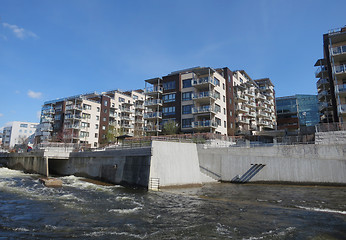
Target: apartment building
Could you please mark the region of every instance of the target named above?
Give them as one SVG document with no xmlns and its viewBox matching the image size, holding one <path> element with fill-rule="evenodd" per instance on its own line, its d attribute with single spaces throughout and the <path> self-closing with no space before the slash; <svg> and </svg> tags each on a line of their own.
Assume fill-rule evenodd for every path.
<svg viewBox="0 0 346 240">
<path fill-rule="evenodd" d="M 232 71 L 227 68 L 214 69 L 209 67 L 197 67 L 173 72 L 168 75 L 161 78 L 155 78 L 146 80 L 145 93 L 146 99 L 145 104 L 147 108 L 145 116 L 146 124 L 145 130 L 150 133 L 158 135 L 163 130 L 163 126 L 170 120 L 175 121 L 179 126 L 179 132 L 187 133 L 204 132 L 210 132 L 224 135 L 247 134 L 252 134 L 252 131 L 261 131 L 274 129 L 276 124 L 275 105 L 275 94 L 272 82 L 268 79 L 253 80 L 243 71 Z"/>
<path fill-rule="evenodd" d="M 274 86 L 269 78 L 254 80 L 243 70 L 238 70 L 233 73 L 234 90 L 236 115 L 236 135 L 251 135 L 255 132 L 259 132 L 267 130 L 274 130 L 276 127 L 275 98 Z"/>
<path fill-rule="evenodd" d="M 86 144 L 91 147 L 97 147 L 101 144 L 109 141 L 110 136 L 114 136 L 127 135 L 131 136 L 144 134 L 143 130 L 144 124 L 143 116 L 144 106 L 144 96 L 141 90 L 124 92 L 117 90 L 107 91 L 109 92 L 83 94 L 56 100 L 45 102 L 42 108 L 40 125 L 37 131 L 36 143 L 49 141 L 58 142 Z"/>
<path fill-rule="evenodd" d="M 14 121 L 8 126 L 4 127 L 3 132 L 2 139 L 2 143 L 4 148 L 12 148 L 17 144 L 22 144 L 24 143 L 29 144 L 33 144 L 34 142 L 34 138 L 36 129 L 38 125 L 38 123 L 26 122 Z"/>
<path fill-rule="evenodd" d="M 318 95 L 318 99 L 320 103 L 321 121 L 325 123 L 334 122 L 346 122 L 346 27 L 334 29 L 323 35 L 323 58 L 318 60 L 315 64 L 316 68 L 315 77 L 318 78 L 317 84 Z"/>
</svg>

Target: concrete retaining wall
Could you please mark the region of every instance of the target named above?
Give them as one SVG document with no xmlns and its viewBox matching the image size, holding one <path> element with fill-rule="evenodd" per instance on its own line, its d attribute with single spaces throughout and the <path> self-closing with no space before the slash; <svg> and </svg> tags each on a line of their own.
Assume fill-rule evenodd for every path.
<svg viewBox="0 0 346 240">
<path fill-rule="evenodd" d="M 8 154 L 7 163 L 8 167 L 13 169 L 22 170 L 26 172 L 37 173 L 46 176 L 48 176 L 48 158 L 44 156 L 44 152 L 40 153 L 42 152 L 38 153 L 12 153 Z"/>
<path fill-rule="evenodd" d="M 144 187 L 148 186 L 149 173 L 151 150 L 150 148 L 142 148 L 140 149 L 112 150 L 96 152 L 85 152 L 71 153 L 69 160 L 49 160 L 50 171 L 60 175 L 73 175 L 99 179 L 116 184 L 127 185 L 136 185 Z"/>
<path fill-rule="evenodd" d="M 160 185 L 161 187 L 177 185 L 197 184 L 201 184 L 201 180 L 199 166 L 197 150 L 196 144 L 192 143 L 180 143 L 172 142 L 152 141 L 152 154 L 150 170 L 150 179 L 159 179 Z"/>
<path fill-rule="evenodd" d="M 346 184 L 346 145 L 292 145 L 290 146 L 258 147 L 252 148 L 238 148 L 208 149 L 198 148 L 199 161 L 204 172 L 210 176 L 223 181 L 230 181 L 237 175 L 241 176 L 254 164 L 265 164 L 265 167 L 256 175 L 250 181 L 274 181 L 310 183 L 337 183 Z"/>
</svg>

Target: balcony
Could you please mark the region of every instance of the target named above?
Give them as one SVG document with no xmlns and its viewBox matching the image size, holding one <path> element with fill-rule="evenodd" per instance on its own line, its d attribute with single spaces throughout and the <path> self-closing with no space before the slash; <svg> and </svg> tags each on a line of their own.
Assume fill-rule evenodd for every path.
<svg viewBox="0 0 346 240">
<path fill-rule="evenodd" d="M 141 111 L 135 111 L 134 115 L 137 116 L 143 116 L 143 112 Z"/>
<path fill-rule="evenodd" d="M 264 93 L 264 94 L 267 98 L 269 100 L 274 98 L 272 94 L 268 93 Z"/>
<path fill-rule="evenodd" d="M 53 109 L 44 109 L 43 111 L 42 109 L 42 114 L 48 114 L 46 115 L 51 114 L 55 114 L 55 110 Z"/>
<path fill-rule="evenodd" d="M 141 110 L 145 109 L 145 106 L 142 104 L 135 104 L 134 107 L 136 109 L 141 109 Z"/>
<path fill-rule="evenodd" d="M 147 87 L 144 91 L 145 94 L 149 96 L 153 96 L 158 95 L 163 93 L 163 87 L 159 86 L 155 86 L 151 87 Z"/>
<path fill-rule="evenodd" d="M 216 96 L 214 92 L 210 91 L 207 91 L 203 92 L 193 93 L 192 97 L 195 101 L 200 102 L 210 102 L 210 100 L 216 100 Z"/>
<path fill-rule="evenodd" d="M 266 100 L 266 97 L 265 96 L 261 94 L 257 94 L 256 97 L 258 99 L 262 100 Z"/>
<path fill-rule="evenodd" d="M 249 124 L 250 123 L 249 119 L 241 117 L 239 117 L 236 119 L 237 123 L 244 124 Z"/>
<path fill-rule="evenodd" d="M 246 113 L 250 110 L 249 109 L 243 106 L 239 106 L 239 104 L 236 108 L 236 112 L 237 111 L 240 113 Z"/>
<path fill-rule="evenodd" d="M 144 119 L 157 119 L 157 118 L 161 119 L 162 117 L 162 113 L 160 112 L 149 112 L 144 114 Z"/>
<path fill-rule="evenodd" d="M 41 116 L 41 122 L 44 123 L 49 123 L 54 122 L 54 118 L 50 117 L 43 116 L 42 118 Z"/>
<path fill-rule="evenodd" d="M 336 90 L 335 88 L 336 93 L 340 96 L 346 96 L 346 84 L 339 84 L 341 85 L 336 85 Z"/>
<path fill-rule="evenodd" d="M 128 113 L 134 113 L 134 110 L 131 109 L 127 107 L 122 107 L 120 108 L 121 112 Z"/>
<path fill-rule="evenodd" d="M 344 115 L 346 115 L 346 104 L 343 104 L 338 106 L 338 110 L 339 114 Z"/>
<path fill-rule="evenodd" d="M 216 122 L 211 120 L 205 120 L 203 121 L 198 121 L 192 122 L 192 127 L 195 128 L 217 128 L 218 126 Z"/>
<path fill-rule="evenodd" d="M 120 116 L 121 121 L 122 120 L 133 121 L 134 119 L 134 117 L 132 117 L 124 115 L 125 116 Z"/>
<path fill-rule="evenodd" d="M 255 95 L 254 91 L 246 91 L 244 94 L 249 97 L 255 97 Z"/>
<path fill-rule="evenodd" d="M 162 106 L 162 102 L 163 103 L 161 99 L 153 99 L 155 100 L 151 100 L 145 101 L 144 106 L 148 107 L 155 106 Z"/>
<path fill-rule="evenodd" d="M 322 86 L 329 85 L 329 83 L 328 79 L 323 78 L 318 80 L 316 86 L 317 84 L 317 88 L 324 87 Z"/>
<path fill-rule="evenodd" d="M 251 108 L 256 108 L 256 104 L 253 102 L 245 102 L 246 105 Z"/>
<path fill-rule="evenodd" d="M 239 101 L 237 102 L 248 102 L 249 100 L 249 98 L 247 96 L 243 95 L 239 95 L 235 98 Z"/>
<path fill-rule="evenodd" d="M 255 118 L 256 117 L 256 113 L 254 112 L 249 112 L 244 115 L 251 118 Z"/>
<path fill-rule="evenodd" d="M 257 114 L 259 117 L 264 117 L 268 115 L 266 112 L 262 111 L 258 111 Z"/>
<path fill-rule="evenodd" d="M 318 93 L 318 100 L 321 101 L 322 101 L 330 95 L 328 92 L 329 91 L 322 91 Z"/>
<path fill-rule="evenodd" d="M 81 126 L 77 124 L 78 125 L 74 124 L 76 125 L 68 124 L 67 124 L 63 126 L 65 127 L 63 128 L 68 129 L 81 129 Z"/>
<path fill-rule="evenodd" d="M 193 107 L 192 109 L 192 113 L 195 114 L 204 114 L 208 113 L 206 114 L 212 113 L 216 114 L 216 112 L 215 107 L 214 107 L 211 105 L 204 105 L 206 106 L 197 107 Z"/>
<path fill-rule="evenodd" d="M 82 109 L 83 111 L 82 106 L 78 105 L 67 105 L 65 109 L 67 111 L 75 110 L 80 111 L 82 111 Z"/>
<path fill-rule="evenodd" d="M 112 126 L 117 127 L 115 126 L 119 126 L 118 125 L 117 121 L 109 121 L 109 125 Z"/>
<path fill-rule="evenodd" d="M 65 115 L 65 119 L 68 120 L 80 120 L 81 118 L 81 116 L 79 115 Z"/>
<path fill-rule="evenodd" d="M 134 129 L 134 125 L 132 124 L 122 124 L 121 127 L 125 129 Z"/>
<path fill-rule="evenodd" d="M 345 73 L 346 75 L 346 64 L 342 64 L 344 65 L 338 65 L 334 66 L 334 73 L 337 74 L 335 75 L 339 77 L 344 76 Z"/>
<path fill-rule="evenodd" d="M 322 112 L 329 107 L 328 103 L 326 102 L 320 102 L 319 105 L 319 111 Z"/>
<path fill-rule="evenodd" d="M 257 103 L 256 106 L 258 109 L 262 109 L 266 108 L 266 105 L 265 105 L 261 103 Z"/>
<path fill-rule="evenodd" d="M 340 47 L 335 47 L 331 49 L 331 55 L 333 56 L 334 60 L 335 61 L 339 62 L 346 61 L 346 46 L 338 46 Z"/>
<path fill-rule="evenodd" d="M 161 132 L 162 130 L 162 126 L 158 125 L 148 125 L 144 127 L 144 131 L 149 132 Z"/>
<path fill-rule="evenodd" d="M 315 77 L 318 78 L 322 78 L 327 76 L 327 67 L 323 66 L 319 66 L 315 72 Z"/>
<path fill-rule="evenodd" d="M 209 77 L 204 77 L 202 78 L 193 79 L 192 82 L 192 86 L 199 88 L 197 87 L 206 87 L 210 85 L 215 86 L 216 84 L 215 80 L 213 79 L 215 78 Z"/>
</svg>

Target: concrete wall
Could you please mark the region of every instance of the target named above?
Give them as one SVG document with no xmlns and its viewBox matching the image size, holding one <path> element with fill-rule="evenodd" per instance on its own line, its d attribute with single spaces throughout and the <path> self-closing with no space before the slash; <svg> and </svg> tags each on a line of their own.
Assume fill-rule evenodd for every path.
<svg viewBox="0 0 346 240">
<path fill-rule="evenodd" d="M 331 132 L 319 132 L 315 134 L 315 143 L 318 144 L 346 144 L 346 131 L 333 131 Z"/>
<path fill-rule="evenodd" d="M 250 181 L 274 181 L 310 183 L 346 183 L 346 145 L 291 145 L 289 146 L 259 147 L 251 148 L 238 148 L 234 147 L 228 148 L 208 149 L 198 148 L 198 155 L 202 171 L 210 176 L 223 181 L 231 181 L 237 175 L 241 176 L 254 164 L 265 164 L 266 166 L 256 175 Z"/>
<path fill-rule="evenodd" d="M 149 172 L 151 149 L 149 148 L 142 148 L 140 149 L 112 150 L 93 152 L 85 152 L 71 153 L 69 160 L 56 160 L 50 159 L 49 164 L 50 172 L 61 175 L 73 175 L 99 179 L 116 184 L 127 185 L 136 185 L 144 187 L 148 187 Z"/>
<path fill-rule="evenodd" d="M 201 184 L 199 165 L 196 144 L 192 143 L 182 143 L 170 142 L 152 141 L 152 154 L 150 170 L 150 179 L 154 178 L 154 179 L 158 178 L 160 183 L 160 187 L 176 185 L 197 184 Z"/>
<path fill-rule="evenodd" d="M 21 170 L 26 171 L 24 172 L 38 173 L 42 175 L 48 176 L 48 158 L 45 157 L 43 152 L 38 152 L 40 153 L 12 153 L 8 154 L 7 167 L 14 169 Z"/>
</svg>

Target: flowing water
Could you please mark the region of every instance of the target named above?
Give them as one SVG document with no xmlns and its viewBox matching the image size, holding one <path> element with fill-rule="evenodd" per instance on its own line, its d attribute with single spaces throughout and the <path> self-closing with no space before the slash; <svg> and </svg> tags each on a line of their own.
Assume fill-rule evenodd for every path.
<svg viewBox="0 0 346 240">
<path fill-rule="evenodd" d="M 207 185 L 199 188 L 171 189 L 159 192 L 149 192 L 141 190 L 131 190 L 116 186 L 108 186 L 95 184 L 74 176 L 62 177 L 63 187 L 59 188 L 47 188 L 38 182 L 39 175 L 27 174 L 5 168 L 0 168 L 0 239 L 346 239 L 346 187 L 300 186 L 250 184 L 237 185 L 224 183 Z"/>
</svg>

